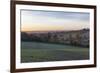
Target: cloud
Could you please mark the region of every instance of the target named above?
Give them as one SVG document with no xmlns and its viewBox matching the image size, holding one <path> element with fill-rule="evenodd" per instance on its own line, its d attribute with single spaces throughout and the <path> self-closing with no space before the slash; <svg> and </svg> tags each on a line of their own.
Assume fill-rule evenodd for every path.
<svg viewBox="0 0 100 73">
<path fill-rule="evenodd" d="M 53 26 L 54 28 L 56 25 L 56 28 L 61 27 L 66 27 L 66 29 L 64 28 L 59 28 L 59 30 L 65 29 L 64 30 L 70 29 L 68 30 L 85 28 L 88 27 L 89 29 L 89 16 L 90 18 L 89 13 L 85 13 L 73 12 L 64 12 L 58 11 L 60 12 L 52 11 L 41 11 L 37 10 L 39 11 L 35 10 L 34 11 L 30 10 L 22 10 L 21 13 L 21 25 L 23 28 L 23 29 L 27 26 L 29 27 L 33 27 L 33 29 L 38 29 L 36 30 L 40 29 L 40 27 L 44 29 L 49 28 L 47 29 L 51 30 L 49 29 L 54 30 Z M 52 29 L 51 27 L 52 25 Z M 73 27 L 75 28 L 72 28 Z"/>
</svg>

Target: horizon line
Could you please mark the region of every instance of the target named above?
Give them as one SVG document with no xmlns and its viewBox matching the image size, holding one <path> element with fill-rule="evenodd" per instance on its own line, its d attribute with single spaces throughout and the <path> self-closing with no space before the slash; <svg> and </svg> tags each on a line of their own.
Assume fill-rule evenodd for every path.
<svg viewBox="0 0 100 73">
<path fill-rule="evenodd" d="M 81 30 L 88 29 L 90 28 L 82 28 L 84 29 L 79 29 L 75 30 L 77 29 L 71 30 L 44 30 L 40 31 L 42 30 L 30 31 L 20 31 L 23 32 L 47 32 L 56 31 L 54 32 L 61 31 L 76 31 Z"/>
</svg>

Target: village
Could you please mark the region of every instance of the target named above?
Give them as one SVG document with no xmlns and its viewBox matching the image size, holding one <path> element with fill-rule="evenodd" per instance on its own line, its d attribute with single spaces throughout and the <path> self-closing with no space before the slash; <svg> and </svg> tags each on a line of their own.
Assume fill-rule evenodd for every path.
<svg viewBox="0 0 100 73">
<path fill-rule="evenodd" d="M 43 31 L 39 32 L 21 32 L 21 40 L 24 41 L 32 41 L 41 42 L 50 43 L 63 44 L 72 45 L 76 46 L 89 47 L 89 29 L 83 29 L 81 30 L 66 31 L 53 31 L 41 32 Z"/>
</svg>

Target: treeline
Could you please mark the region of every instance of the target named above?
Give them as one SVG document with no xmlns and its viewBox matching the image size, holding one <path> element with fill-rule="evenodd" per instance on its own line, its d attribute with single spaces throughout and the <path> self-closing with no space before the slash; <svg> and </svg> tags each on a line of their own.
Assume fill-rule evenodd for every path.
<svg viewBox="0 0 100 73">
<path fill-rule="evenodd" d="M 75 45 L 78 46 L 89 47 L 89 29 L 82 29 L 84 30 L 70 31 L 63 31 L 55 32 L 57 31 L 53 32 L 42 32 L 44 33 L 36 32 L 29 33 L 25 32 L 21 32 L 21 40 L 24 41 L 30 42 L 34 41 L 39 42 L 54 43 L 63 44 Z"/>
</svg>

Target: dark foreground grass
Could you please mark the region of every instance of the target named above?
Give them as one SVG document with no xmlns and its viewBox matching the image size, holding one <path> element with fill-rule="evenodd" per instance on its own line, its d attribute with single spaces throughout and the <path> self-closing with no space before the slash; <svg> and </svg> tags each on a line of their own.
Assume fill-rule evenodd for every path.
<svg viewBox="0 0 100 73">
<path fill-rule="evenodd" d="M 74 46 L 65 45 L 55 44 L 42 43 L 36 42 L 22 42 L 21 45 L 21 62 L 39 62 L 54 61 L 63 61 L 67 60 L 65 61 L 70 60 L 84 60 L 89 59 L 89 48 L 80 47 Z"/>
</svg>

